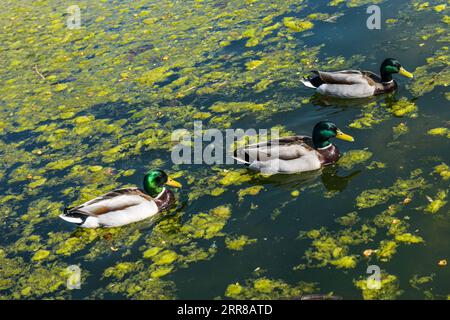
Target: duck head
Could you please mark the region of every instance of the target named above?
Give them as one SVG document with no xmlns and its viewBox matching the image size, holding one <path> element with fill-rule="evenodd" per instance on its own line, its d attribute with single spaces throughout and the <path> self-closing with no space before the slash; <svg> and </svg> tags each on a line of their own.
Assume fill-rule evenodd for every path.
<svg viewBox="0 0 450 320">
<path fill-rule="evenodd" d="M 399 62 L 398 60 L 392 58 L 388 58 L 383 61 L 383 62 L 380 68 L 380 73 L 382 80 L 382 82 L 388 82 L 392 81 L 392 74 L 400 74 L 406 77 L 411 79 L 413 78 L 413 74 L 409 72 L 404 68 L 402 66 Z"/>
<path fill-rule="evenodd" d="M 327 121 L 323 121 L 316 124 L 313 130 L 313 134 L 312 135 L 314 147 L 317 149 L 325 148 L 331 145 L 330 138 L 337 138 L 346 141 L 351 142 L 355 141 L 353 137 L 344 133 L 333 123 Z"/>
<path fill-rule="evenodd" d="M 165 185 L 179 188 L 183 185 L 172 179 L 162 170 L 158 169 L 154 169 L 147 172 L 144 177 L 143 184 L 144 189 L 150 196 L 155 197 L 159 195 L 163 190 Z"/>
</svg>

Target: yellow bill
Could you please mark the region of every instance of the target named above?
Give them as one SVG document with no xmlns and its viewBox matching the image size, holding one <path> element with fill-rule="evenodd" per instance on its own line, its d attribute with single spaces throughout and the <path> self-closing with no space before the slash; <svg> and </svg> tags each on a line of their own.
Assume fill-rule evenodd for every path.
<svg viewBox="0 0 450 320">
<path fill-rule="evenodd" d="M 414 75 L 402 67 L 401 67 L 399 71 L 399 75 L 400 74 L 406 77 L 411 79 L 414 78 Z"/>
<path fill-rule="evenodd" d="M 180 188 L 183 186 L 178 182 L 174 180 L 169 177 L 166 183 L 166 185 L 173 187 Z"/>
<path fill-rule="evenodd" d="M 346 141 L 350 142 L 354 142 L 354 138 L 351 136 L 344 133 L 340 130 L 338 128 L 336 138 Z"/>
</svg>

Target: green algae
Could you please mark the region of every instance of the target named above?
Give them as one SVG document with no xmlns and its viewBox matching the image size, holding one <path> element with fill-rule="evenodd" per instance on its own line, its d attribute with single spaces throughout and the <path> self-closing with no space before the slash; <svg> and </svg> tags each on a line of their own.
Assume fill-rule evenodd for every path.
<svg viewBox="0 0 450 320">
<path fill-rule="evenodd" d="M 265 109 L 265 105 L 263 104 L 258 104 L 250 102 L 245 102 L 241 103 L 233 102 L 227 103 L 217 102 L 211 107 L 210 108 L 211 111 L 219 113 L 229 112 L 232 113 L 238 113 L 246 111 L 253 111 L 251 112 L 264 111 Z"/>
<path fill-rule="evenodd" d="M 372 161 L 366 168 L 370 170 L 381 169 L 382 169 L 386 168 L 386 164 L 382 162 L 376 161 Z"/>
<path fill-rule="evenodd" d="M 245 64 L 247 69 L 247 70 L 251 70 L 255 69 L 260 66 L 260 65 L 264 63 L 263 61 L 259 60 L 254 60 L 250 61 Z"/>
<path fill-rule="evenodd" d="M 357 7 L 369 4 L 378 4 L 384 2 L 384 0 L 372 0 L 374 1 L 366 0 L 351 0 L 349 1 L 345 1 L 348 7 Z M 329 3 L 339 4 L 344 1 L 338 0 L 334 0 Z"/>
<path fill-rule="evenodd" d="M 338 258 L 337 259 L 330 262 L 330 264 L 335 266 L 340 269 L 351 269 L 356 267 L 357 263 L 357 258 L 354 256 L 346 256 Z"/>
<path fill-rule="evenodd" d="M 424 242 L 423 238 L 419 236 L 412 235 L 411 233 L 406 233 L 398 235 L 397 236 L 396 234 L 395 239 L 397 242 L 401 242 L 409 244 L 413 244 L 420 243 Z"/>
<path fill-rule="evenodd" d="M 148 266 L 149 276 L 153 279 L 157 279 L 176 271 L 180 267 L 186 267 L 195 262 L 211 259 L 216 254 L 217 250 L 214 246 L 204 249 L 200 247 L 196 239 L 206 239 L 203 241 L 226 235 L 221 231 L 231 214 L 230 206 L 220 206 L 213 209 L 208 213 L 198 213 L 185 223 L 181 225 L 177 216 L 162 220 L 156 225 L 151 234 L 146 240 L 147 244 L 151 247 L 145 246 L 141 249 L 146 249 L 143 253 L 143 257 L 151 264 Z M 141 263 L 138 268 L 131 269 L 129 277 L 139 277 L 143 275 Z M 116 289 L 108 288 L 108 291 L 112 292 Z M 248 243 L 254 242 L 248 239 Z M 139 297 L 143 292 L 139 291 Z"/>
<path fill-rule="evenodd" d="M 50 254 L 50 251 L 46 250 L 39 250 L 33 255 L 32 260 L 34 261 L 38 261 L 46 259 Z"/>
<path fill-rule="evenodd" d="M 317 290 L 316 284 L 312 283 L 299 282 L 298 284 L 290 285 L 281 280 L 271 279 L 263 277 L 265 278 L 258 278 L 249 280 L 243 285 L 236 283 L 228 285 L 225 291 L 225 296 L 234 299 L 246 299 L 270 300 L 281 299 L 298 298 L 306 294 L 311 294 Z"/>
<path fill-rule="evenodd" d="M 361 116 L 349 124 L 349 127 L 357 129 L 366 129 L 371 127 L 376 124 L 378 124 L 382 122 L 388 118 L 386 114 L 385 115 L 375 101 L 364 107 Z"/>
<path fill-rule="evenodd" d="M 160 265 L 165 265 L 170 264 L 176 261 L 178 257 L 177 253 L 173 251 L 169 250 L 165 250 L 157 255 L 158 256 L 154 256 L 153 261 L 154 259 L 155 264 Z"/>
<path fill-rule="evenodd" d="M 347 170 L 351 170 L 355 165 L 366 162 L 367 161 L 372 157 L 373 153 L 369 151 L 365 150 L 351 150 L 347 152 L 339 159 L 338 164 L 339 166 L 344 168 Z"/>
<path fill-rule="evenodd" d="M 394 256 L 397 251 L 398 246 L 397 242 L 389 240 L 384 240 L 380 242 L 380 247 L 376 250 L 376 254 L 379 259 L 384 262 L 388 261 Z"/>
<path fill-rule="evenodd" d="M 305 20 L 296 20 L 292 17 L 285 17 L 283 20 L 284 26 L 288 28 L 290 31 L 297 32 L 303 32 L 307 30 L 311 29 L 315 26 L 314 25 L 311 21 Z"/>
<path fill-rule="evenodd" d="M 65 270 L 61 268 L 57 268 L 54 270 L 43 268 L 37 268 L 27 277 L 21 281 L 20 285 L 23 290 L 20 291 L 22 296 L 25 292 L 26 296 L 44 296 L 53 293 L 57 291 L 66 284 Z M 12 295 L 17 299 L 18 297 L 17 293 Z"/>
<path fill-rule="evenodd" d="M 371 189 L 363 191 L 356 199 L 356 206 L 361 209 L 370 208 L 378 205 L 383 204 L 390 200 L 390 198 L 395 197 L 407 196 L 417 189 L 424 189 L 426 186 L 426 181 L 420 177 L 405 179 L 398 178 L 395 182 L 391 187 L 380 189 Z"/>
<path fill-rule="evenodd" d="M 240 201 L 242 201 L 244 197 L 248 195 L 255 196 L 259 194 L 261 190 L 265 189 L 264 188 L 263 186 L 257 185 L 255 186 L 254 186 L 239 190 L 238 193 L 238 194 Z"/>
<path fill-rule="evenodd" d="M 121 279 L 128 274 L 133 271 L 140 268 L 141 267 L 139 263 L 123 262 L 119 262 L 121 263 L 118 263 L 114 266 L 108 268 L 103 272 L 103 276 L 106 277 L 113 277 L 119 279 Z"/>
<path fill-rule="evenodd" d="M 226 237 L 225 240 L 225 244 L 228 249 L 238 251 L 242 251 L 244 247 L 250 244 L 256 243 L 258 239 L 249 239 L 248 236 L 242 235 L 241 236 L 230 238 L 232 237 Z"/>
<path fill-rule="evenodd" d="M 49 200 L 51 198 L 47 197 L 30 202 L 26 213 L 22 214 L 21 220 L 36 223 L 48 220 L 53 218 L 59 215 L 61 211 L 63 204 L 60 202 L 53 202 Z"/>
<path fill-rule="evenodd" d="M 226 171 L 221 172 L 222 177 L 219 181 L 220 184 L 226 186 L 235 185 L 239 185 L 252 179 L 251 175 L 248 174 L 246 170 L 242 170 L 230 171 L 226 170 Z"/>
<path fill-rule="evenodd" d="M 231 209 L 227 206 L 222 206 L 212 209 L 210 214 L 204 214 L 200 213 L 193 217 L 190 223 L 185 225 L 181 229 L 181 231 L 189 233 L 191 237 L 198 238 L 202 238 L 209 239 L 218 235 L 222 235 L 221 231 L 225 225 L 226 221 L 231 216 Z"/>
<path fill-rule="evenodd" d="M 409 128 L 408 127 L 405 123 L 402 122 L 397 125 L 398 126 L 393 127 L 393 133 L 394 139 L 398 139 L 399 137 L 408 133 L 409 132 Z"/>
<path fill-rule="evenodd" d="M 3 291 L 12 288 L 15 284 L 15 278 L 23 272 L 21 269 L 24 263 L 21 258 L 7 258 L 5 253 L 3 249 L 0 252 L 0 293 L 3 298 Z"/>
<path fill-rule="evenodd" d="M 34 257 L 36 257 L 36 261 L 43 259 L 44 259 L 51 253 L 47 250 L 40 249 L 43 247 L 42 238 L 41 236 L 35 235 L 31 235 L 29 236 L 25 236 L 17 240 L 14 245 L 14 250 L 11 251 L 14 252 L 35 252 L 34 256 L 33 255 L 32 261 Z"/>
<path fill-rule="evenodd" d="M 231 284 L 226 288 L 225 295 L 227 297 L 237 297 L 242 292 L 243 288 L 240 284 L 236 283 L 237 284 Z"/>
<path fill-rule="evenodd" d="M 295 190 L 291 192 L 291 196 L 294 197 L 298 197 L 300 195 L 300 191 L 296 190 Z"/>
<path fill-rule="evenodd" d="M 362 192 L 356 199 L 356 204 L 358 208 L 369 208 L 387 202 L 389 199 L 391 194 L 389 189 L 370 189 Z"/>
<path fill-rule="evenodd" d="M 56 254 L 65 255 L 71 255 L 76 252 L 82 250 L 84 247 L 84 242 L 82 239 L 74 237 L 70 237 L 72 238 L 69 238 L 63 243 L 59 245 L 59 249 L 58 247 L 55 252 Z"/>
<path fill-rule="evenodd" d="M 438 136 L 445 136 L 449 137 L 450 136 L 450 132 L 447 128 L 441 127 L 437 127 L 439 128 L 435 128 L 428 130 L 427 134 L 428 133 L 429 135 Z"/>
<path fill-rule="evenodd" d="M 146 258 L 151 258 L 160 252 L 161 248 L 156 247 L 152 247 L 154 248 L 151 248 L 147 250 L 143 253 L 143 257 Z"/>
<path fill-rule="evenodd" d="M 150 276 L 153 278 L 159 278 L 164 276 L 168 274 L 173 271 L 173 267 L 161 267 L 151 272 Z"/>
<path fill-rule="evenodd" d="M 434 11 L 439 12 L 440 12 L 446 9 L 446 4 L 441 4 L 437 5 L 433 7 Z"/>
<path fill-rule="evenodd" d="M 418 109 L 417 105 L 406 98 L 403 97 L 393 102 L 385 103 L 371 102 L 365 105 L 360 116 L 355 120 L 349 124 L 349 127 L 357 129 L 366 129 L 370 128 L 387 120 L 393 116 L 398 117 L 406 117 L 415 118 L 419 115 L 417 113 Z"/>
<path fill-rule="evenodd" d="M 397 117 L 402 117 L 406 115 L 410 116 L 411 117 L 416 117 L 415 113 L 416 113 L 418 109 L 415 103 L 409 101 L 405 98 L 402 98 L 396 102 L 392 105 L 388 109 L 391 113 Z"/>
<path fill-rule="evenodd" d="M 426 276 L 420 276 L 416 274 L 409 280 L 409 284 L 412 285 L 410 286 L 418 290 L 420 290 L 423 285 L 431 283 L 434 280 L 435 274 L 433 274 Z"/>
<path fill-rule="evenodd" d="M 438 86 L 448 86 L 449 81 L 450 77 L 450 70 L 448 67 L 450 63 L 449 59 L 448 48 L 449 47 L 445 46 L 436 51 L 432 56 L 427 59 L 426 64 L 417 68 L 414 73 L 415 77 L 415 80 L 411 86 L 411 90 L 416 96 L 420 96 L 432 91 Z M 442 32 L 446 31 L 442 28 Z M 434 29 L 433 35 L 436 33 Z"/>
<path fill-rule="evenodd" d="M 170 300 L 175 298 L 175 286 L 173 282 L 160 280 L 158 277 L 150 277 L 150 274 L 145 270 L 124 279 L 112 281 L 106 286 L 106 291 L 115 294 L 120 294 L 130 299 L 139 300 Z M 104 293 L 100 291 L 94 295 L 98 298 L 102 298 Z"/>
<path fill-rule="evenodd" d="M 377 285 L 374 279 L 373 281 L 365 279 L 359 280 L 354 282 L 356 287 L 362 291 L 362 296 L 364 300 L 394 300 L 400 296 L 403 292 L 399 287 L 399 282 L 396 276 L 385 273 L 381 274 L 380 288 L 375 290 L 371 286 L 376 287 Z"/>
<path fill-rule="evenodd" d="M 33 177 L 34 181 L 28 184 L 28 187 L 32 189 L 34 189 L 42 186 L 47 182 L 47 178 L 38 176 L 39 177 Z"/>
<path fill-rule="evenodd" d="M 306 233 L 301 233 L 299 237 L 312 239 L 311 246 L 312 247 L 305 252 L 305 257 L 310 267 L 323 267 L 329 265 L 336 267 L 338 269 L 351 269 L 355 268 L 358 262 L 358 256 L 350 253 L 351 246 L 358 245 L 369 242 L 376 233 L 376 228 L 374 228 L 364 224 L 357 230 L 347 229 L 334 233 L 324 230 L 313 230 Z"/>
<path fill-rule="evenodd" d="M 335 220 L 336 222 L 343 226 L 351 226 L 356 224 L 360 219 L 357 212 L 352 212 L 340 217 Z"/>
<path fill-rule="evenodd" d="M 306 267 L 311 267 L 320 268 L 328 265 L 333 266 L 339 269 L 350 269 L 355 268 L 360 260 L 360 255 L 355 253 L 353 249 L 359 249 L 362 244 L 368 245 L 374 242 L 375 236 L 380 234 L 383 228 L 389 238 L 380 241 L 378 248 L 376 250 L 366 249 L 362 255 L 369 257 L 374 253 L 378 260 L 382 262 L 386 262 L 392 259 L 397 252 L 397 248 L 401 245 L 409 245 L 423 243 L 424 239 L 418 235 L 408 231 L 410 225 L 405 221 L 395 217 L 402 209 L 402 204 L 391 205 L 372 219 L 361 219 L 357 212 L 352 212 L 337 219 L 335 221 L 345 228 L 341 230 L 332 231 L 328 231 L 324 228 L 312 230 L 300 233 L 300 239 L 311 239 L 311 247 L 306 250 L 304 258 L 307 262 Z M 305 269 L 299 265 L 293 269 Z M 413 177 L 419 174 L 414 172 Z"/>
<path fill-rule="evenodd" d="M 211 195 L 214 196 L 218 196 L 225 192 L 225 189 L 223 188 L 218 187 L 220 188 L 215 188 L 212 190 L 211 191 Z"/>
<path fill-rule="evenodd" d="M 429 204 L 425 207 L 424 211 L 427 213 L 434 214 L 436 213 L 443 207 L 447 204 L 446 198 L 448 193 L 447 190 L 440 190 L 437 194 L 434 199 L 431 199 Z"/>
<path fill-rule="evenodd" d="M 163 66 L 147 71 L 146 71 L 140 76 L 136 79 L 139 83 L 148 86 L 153 86 L 155 83 L 160 82 L 164 80 L 172 74 L 168 67 L 164 66 Z"/>
<path fill-rule="evenodd" d="M 450 167 L 444 163 L 441 164 L 434 167 L 434 172 L 438 174 L 442 177 L 443 180 L 449 180 L 450 178 Z"/>
<path fill-rule="evenodd" d="M 385 20 L 386 24 L 391 25 L 396 24 L 398 21 L 398 19 L 390 18 L 391 19 L 387 19 Z"/>
<path fill-rule="evenodd" d="M 26 263 L 22 258 L 16 257 L 9 257 L 3 249 L 0 249 L 0 299 L 39 299 L 50 298 L 55 299 L 67 297 L 68 295 L 66 287 L 67 272 L 65 266 L 57 263 L 48 264 L 44 263 L 46 254 L 43 249 L 36 257 L 41 259 L 34 259 L 33 264 Z"/>
<path fill-rule="evenodd" d="M 65 169 L 69 167 L 76 162 L 75 161 L 74 159 L 68 159 L 66 160 L 59 160 L 54 162 L 48 163 L 45 167 L 46 169 L 51 170 L 61 170 Z"/>
</svg>

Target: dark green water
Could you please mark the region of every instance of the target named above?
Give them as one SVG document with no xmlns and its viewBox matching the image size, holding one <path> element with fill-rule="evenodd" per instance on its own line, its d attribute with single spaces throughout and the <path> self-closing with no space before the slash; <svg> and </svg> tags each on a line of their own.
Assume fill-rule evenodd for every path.
<svg viewBox="0 0 450 320">
<path fill-rule="evenodd" d="M 367 1 L 300 1 L 101 1 L 77 1 L 81 11 L 81 29 L 67 29 L 66 1 L 52 1 L 7 1 L 0 15 L 1 40 L 0 135 L 0 295 L 1 299 L 84 298 L 183 299 L 244 298 L 284 298 L 310 293 L 331 293 L 350 299 L 363 299 L 360 280 L 365 279 L 368 265 L 378 265 L 383 272 L 382 290 L 364 294 L 364 298 L 445 299 L 450 295 L 450 269 L 437 263 L 449 258 L 450 211 L 446 202 L 450 169 L 437 165 L 449 164 L 449 100 L 448 7 L 443 0 L 421 7 L 422 1 L 378 1 L 382 16 L 381 30 L 367 30 Z M 356 139 L 355 143 L 335 142 L 343 154 L 352 150 L 367 150 L 372 157 L 348 166 L 341 163 L 317 173 L 267 178 L 257 176 L 236 165 L 172 165 L 170 134 L 176 129 L 193 130 L 193 119 L 202 120 L 205 128 L 268 129 L 282 125 L 282 133 L 311 134 L 312 127 L 320 120 L 330 120 Z M 145 221 L 117 229 L 91 231 L 78 229 L 58 218 L 64 207 L 75 205 L 116 188 L 140 184 L 144 173 L 152 167 L 161 167 L 184 184 L 177 192 L 177 207 L 154 222 Z M 399 90 L 395 94 L 372 101 L 359 101 L 349 104 L 321 100 L 298 81 L 311 70 L 359 68 L 376 71 L 385 57 L 394 57 L 417 76 L 411 81 L 398 75 Z M 71 264 L 80 266 L 82 279 L 80 290 L 66 290 L 67 268 Z M 295 33 L 284 24 L 286 17 L 313 22 L 313 28 Z M 338 224 L 335 219 L 355 211 L 360 219 L 352 225 Z M 401 115 L 391 111 L 399 101 L 415 106 L 412 111 Z M 368 189 L 376 189 L 377 202 L 367 205 L 361 195 Z M 255 239 L 234 251 L 230 239 Z M 380 255 L 382 242 L 396 247 L 384 256 Z M 298 234 L 320 229 L 316 240 Z M 369 125 L 358 126 L 363 115 L 374 121 Z M 400 125 L 409 129 L 398 136 L 392 130 Z M 176 253 L 176 259 L 160 260 L 167 253 Z M 366 258 L 363 253 L 366 249 L 379 250 Z M 253 70 L 249 61 L 262 61 Z M 150 258 L 148 249 L 161 249 Z"/>
</svg>

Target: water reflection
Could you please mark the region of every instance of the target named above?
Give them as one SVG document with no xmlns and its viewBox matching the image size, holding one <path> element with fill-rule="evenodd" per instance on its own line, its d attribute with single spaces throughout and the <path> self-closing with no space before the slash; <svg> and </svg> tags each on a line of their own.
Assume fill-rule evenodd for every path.
<svg viewBox="0 0 450 320">
<path fill-rule="evenodd" d="M 368 105 L 370 103 L 379 101 L 385 98 L 386 102 L 394 97 L 394 93 L 384 95 L 374 96 L 366 98 L 349 99 L 345 99 L 326 96 L 322 95 L 318 93 L 315 93 L 310 100 L 312 104 L 316 106 L 327 107 L 333 106 L 338 107 L 359 107 Z"/>
<path fill-rule="evenodd" d="M 256 184 L 273 184 L 282 187 L 293 188 L 311 185 L 320 178 L 323 185 L 327 191 L 337 191 L 342 192 L 347 188 L 352 179 L 360 174 L 362 170 L 356 170 L 344 176 L 338 175 L 339 167 L 338 165 L 332 165 L 324 168 L 320 170 L 295 174 L 278 174 L 270 176 L 266 176 L 256 175 L 254 182 Z"/>
<path fill-rule="evenodd" d="M 337 191 L 341 192 L 345 190 L 348 186 L 352 179 L 357 176 L 363 171 L 359 170 L 356 170 L 349 174 L 344 176 L 337 175 L 338 170 L 338 166 L 331 166 L 333 167 L 328 167 L 323 170 L 323 174 L 321 175 L 321 179 L 323 184 L 328 191 Z"/>
</svg>

